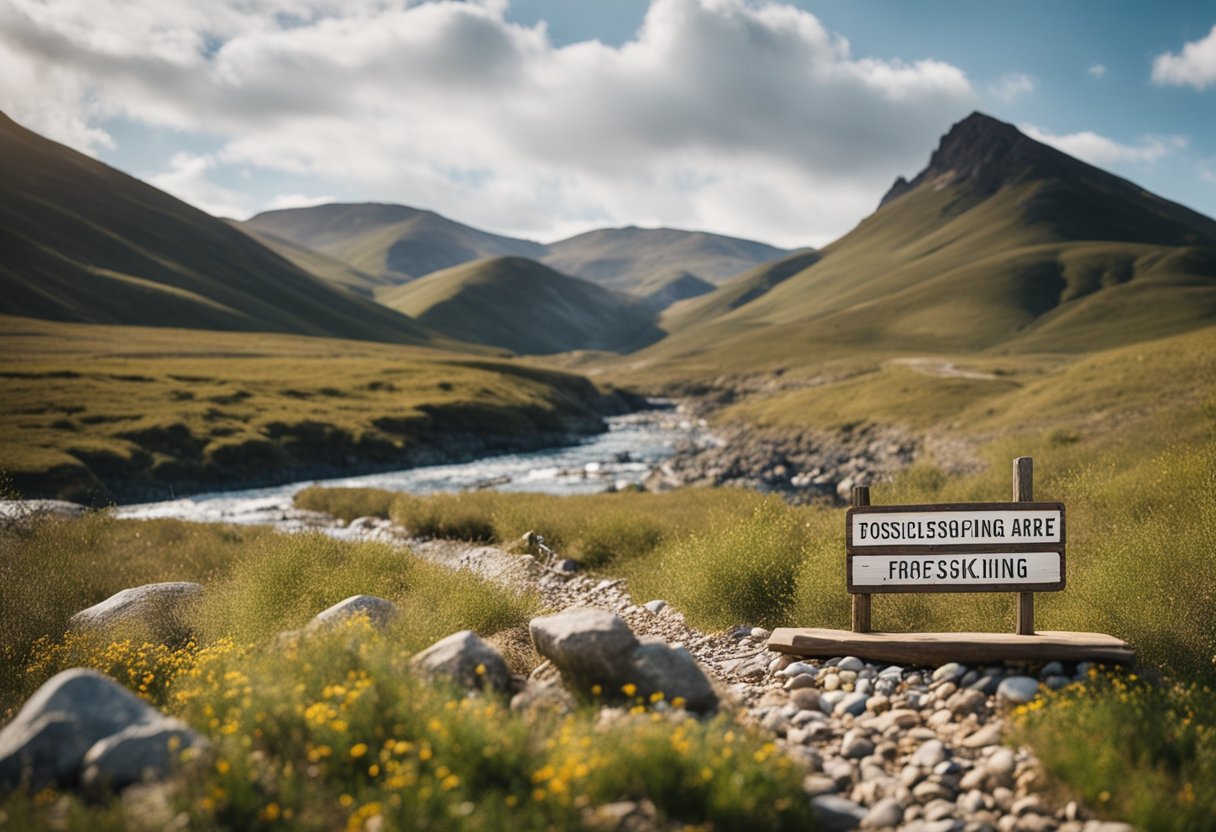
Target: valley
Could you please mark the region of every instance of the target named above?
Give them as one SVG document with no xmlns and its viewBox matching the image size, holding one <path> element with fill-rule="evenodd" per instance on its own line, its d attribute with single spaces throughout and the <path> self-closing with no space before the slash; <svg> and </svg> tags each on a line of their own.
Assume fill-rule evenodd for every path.
<svg viewBox="0 0 1216 832">
<path fill-rule="evenodd" d="M 13 779 L 5 750 L 37 688 L 108 673 L 119 696 L 136 696 L 207 753 L 196 775 L 147 786 L 150 804 L 75 794 L 93 769 L 83 755 L 51 790 L 0 796 L 0 824 L 90 826 L 161 828 L 178 816 L 203 828 L 372 828 L 389 815 L 426 828 L 728 829 L 828 827 L 1113 832 L 1186 804 L 1182 827 L 1216 808 L 1194 785 L 1212 779 L 1216 520 L 1216 222 L 1031 138 L 1012 125 L 977 112 L 947 129 L 922 172 L 896 181 L 869 217 L 825 247 L 788 249 L 703 231 L 609 227 L 546 243 L 486 232 L 425 209 L 366 201 L 269 210 L 242 222 L 215 218 L 117 170 L 0 119 L 0 150 L 15 160 L 0 180 L 0 588 L 0 719 L 0 787 Z M 797 623 L 849 627 L 842 514 L 855 486 L 869 486 L 875 505 L 1007 500 L 1010 458 L 1036 458 L 1035 497 L 1068 503 L 1068 592 L 1039 596 L 1038 627 L 1103 631 L 1135 645 L 1137 665 L 1127 670 L 1078 663 L 884 668 L 852 656 L 800 663 L 768 655 L 768 630 Z M 899 595 L 875 603 L 876 631 L 1007 631 L 1014 617 L 1011 593 L 971 596 Z M 79 616 L 151 587 L 187 585 L 195 600 L 175 612 L 171 639 L 134 614 L 129 629 L 82 631 Z M 561 665 L 569 657 L 545 629 L 580 605 L 602 607 L 590 630 L 618 641 L 613 660 L 584 675 Z M 424 655 L 459 644 L 460 674 L 433 679 Z M 330 630 L 325 619 L 349 602 L 357 613 Z M 81 506 L 40 506 L 16 498 L 60 498 Z"/>
</svg>

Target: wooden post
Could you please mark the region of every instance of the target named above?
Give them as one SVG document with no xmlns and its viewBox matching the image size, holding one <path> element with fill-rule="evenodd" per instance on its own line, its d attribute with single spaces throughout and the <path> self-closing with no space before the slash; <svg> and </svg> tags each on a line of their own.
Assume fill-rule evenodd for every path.
<svg viewBox="0 0 1216 832">
<path fill-rule="evenodd" d="M 871 633 L 871 594 L 853 594 L 851 598 L 852 602 L 852 631 L 859 633 Z M 852 490 L 852 506 L 857 507 L 870 505 L 869 486 L 854 486 Z"/>
<path fill-rule="evenodd" d="M 1019 457 L 1014 460 L 1012 472 L 1012 497 L 1015 502 L 1033 502 L 1033 459 L 1029 457 Z M 1030 592 L 1018 592 L 1016 596 L 1016 626 L 1015 633 L 1019 635 L 1034 635 L 1034 595 Z"/>
</svg>

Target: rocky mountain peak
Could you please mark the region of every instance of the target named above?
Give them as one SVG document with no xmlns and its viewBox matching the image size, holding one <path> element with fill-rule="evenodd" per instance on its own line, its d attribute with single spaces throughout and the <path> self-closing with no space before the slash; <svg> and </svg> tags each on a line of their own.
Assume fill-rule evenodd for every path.
<svg viewBox="0 0 1216 832">
<path fill-rule="evenodd" d="M 910 182 L 899 176 L 880 204 L 884 205 L 926 181 L 947 178 L 951 184 L 966 183 L 983 196 L 990 194 L 1009 184 L 1060 173 L 1060 167 L 1068 157 L 1024 135 L 1012 125 L 977 111 L 951 127 L 931 156 L 927 167 Z"/>
</svg>

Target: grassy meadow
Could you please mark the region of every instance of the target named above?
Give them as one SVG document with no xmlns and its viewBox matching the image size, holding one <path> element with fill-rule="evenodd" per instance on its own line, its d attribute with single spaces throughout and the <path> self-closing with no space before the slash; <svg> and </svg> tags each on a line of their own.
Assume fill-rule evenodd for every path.
<svg viewBox="0 0 1216 832">
<path fill-rule="evenodd" d="M 687 826 L 719 830 L 806 829 L 812 820 L 800 787 L 804 772 L 762 736 L 725 715 L 705 723 L 638 701 L 628 714 L 606 728 L 594 707 L 565 716 L 511 712 L 505 699 L 489 693 L 475 697 L 420 679 L 407 664 L 411 654 L 455 630 L 471 628 L 515 658 L 527 649 L 525 623 L 539 611 L 537 602 L 465 573 L 452 572 L 385 545 L 343 543 L 318 535 L 282 535 L 268 531 L 166 521 L 119 521 L 97 512 L 79 520 L 8 526 L 0 531 L 6 555 L 0 562 L 0 721 L 7 721 L 33 689 L 62 668 L 85 666 L 106 672 L 164 711 L 182 718 L 211 741 L 212 752 L 191 763 L 163 802 L 116 799 L 91 802 L 51 791 L 12 795 L 0 803 L 0 823 L 9 828 L 160 829 L 186 811 L 193 829 L 597 829 L 597 807 L 621 800 L 648 801 L 661 828 Z M 193 637 L 170 645 L 149 641 L 144 633 L 120 631 L 92 637 L 64 631 L 69 615 L 126 586 L 161 580 L 200 580 L 208 590 L 189 616 Z M 382 634 L 360 620 L 284 648 L 274 634 L 304 625 L 318 610 L 359 591 L 393 599 L 402 615 Z"/>
<path fill-rule="evenodd" d="M 504 360 L 464 356 L 422 348 L 278 335 L 71 325 L 6 318 L 0 344 L 0 468 L 23 495 L 61 497 L 94 504 L 125 497 L 165 499 L 184 488 L 215 487 L 407 464 L 444 451 L 479 453 L 549 440 L 556 434 L 595 428 L 607 398 L 586 379 Z"/>
</svg>

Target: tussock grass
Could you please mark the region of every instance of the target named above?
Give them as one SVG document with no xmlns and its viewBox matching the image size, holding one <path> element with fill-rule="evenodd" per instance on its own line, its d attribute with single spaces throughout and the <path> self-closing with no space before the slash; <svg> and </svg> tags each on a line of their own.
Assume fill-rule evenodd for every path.
<svg viewBox="0 0 1216 832">
<path fill-rule="evenodd" d="M 1210 829 L 1216 814 L 1216 793 L 1210 786 L 1216 782 L 1216 691 L 1205 685 L 1147 681 L 1134 674 L 1097 675 L 1088 684 L 1073 686 L 1019 709 L 1013 720 L 1017 740 L 1031 744 L 1050 775 L 1101 813 L 1152 832 Z"/>
<path fill-rule="evenodd" d="M 697 624 L 718 629 L 741 623 L 777 626 L 786 623 L 795 597 L 795 576 L 811 540 L 802 515 L 807 512 L 794 509 L 771 497 L 746 517 L 719 513 L 704 531 L 677 540 L 631 571 L 631 590 L 637 596 L 667 598 Z"/>
<path fill-rule="evenodd" d="M 162 519 L 143 522 L 117 521 L 103 513 L 92 513 L 78 520 L 62 522 L 50 520 L 0 531 L 0 654 L 0 713 L 46 678 L 32 678 L 24 672 L 40 638 L 58 640 L 72 615 L 128 587 L 163 581 L 196 581 L 205 585 L 226 572 L 242 552 L 273 533 L 260 528 L 194 524 Z M 131 636 L 142 642 L 138 633 Z"/>
<path fill-rule="evenodd" d="M 418 536 L 490 542 L 510 547 L 529 531 L 536 531 L 561 555 L 576 559 L 591 569 L 649 555 L 665 543 L 702 530 L 715 515 L 723 512 L 742 518 L 765 501 L 761 495 L 735 489 L 687 489 L 666 494 L 626 491 L 610 494 L 565 496 L 485 491 L 419 496 L 370 489 L 314 488 L 304 489 L 295 496 L 296 507 L 329 513 L 349 521 L 367 514 L 391 519 Z"/>
<path fill-rule="evenodd" d="M 3 534 L 5 554 L 0 566 L 0 714 L 13 710 L 41 683 L 56 671 L 81 664 L 114 673 L 117 668 L 167 666 L 172 646 L 159 645 L 151 634 L 125 631 L 101 635 L 65 634 L 70 616 L 126 587 L 171 580 L 201 581 L 207 592 L 185 621 L 194 635 L 194 649 L 221 643 L 254 644 L 270 638 L 278 632 L 303 626 L 318 612 L 354 594 L 374 594 L 395 601 L 401 613 L 391 628 L 396 645 L 412 653 L 457 630 L 471 629 L 486 636 L 525 625 L 539 608 L 533 595 L 519 595 L 466 572 L 455 572 L 382 544 L 351 544 L 317 534 L 283 535 L 262 529 L 164 521 L 119 521 L 99 513 L 72 522 L 47 521 Z"/>
</svg>

